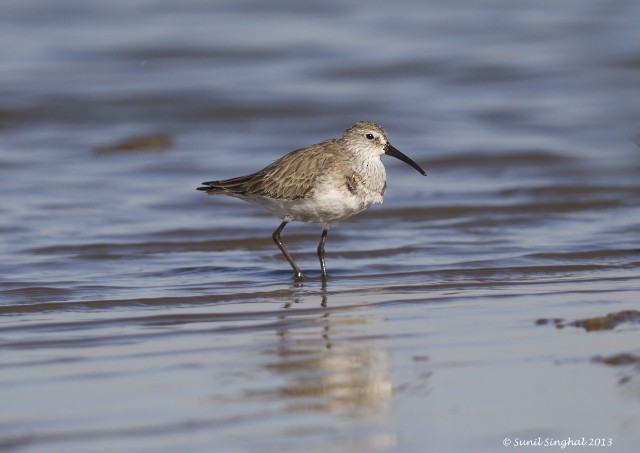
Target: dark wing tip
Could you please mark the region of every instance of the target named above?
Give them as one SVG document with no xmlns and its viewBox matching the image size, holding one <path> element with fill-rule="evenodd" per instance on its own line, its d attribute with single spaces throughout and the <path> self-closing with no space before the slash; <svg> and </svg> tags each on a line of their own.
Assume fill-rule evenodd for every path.
<svg viewBox="0 0 640 453">
<path fill-rule="evenodd" d="M 196 188 L 196 190 L 203 191 L 207 191 L 211 190 L 215 184 L 219 182 L 217 181 L 208 181 L 206 182 L 201 182 L 202 186 Z"/>
</svg>

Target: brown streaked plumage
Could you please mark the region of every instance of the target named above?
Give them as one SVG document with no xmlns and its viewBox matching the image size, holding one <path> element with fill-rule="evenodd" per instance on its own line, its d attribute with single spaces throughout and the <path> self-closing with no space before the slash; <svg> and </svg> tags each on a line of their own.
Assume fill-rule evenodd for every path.
<svg viewBox="0 0 640 453">
<path fill-rule="evenodd" d="M 222 194 L 232 196 L 263 207 L 284 220 L 272 235 L 273 239 L 294 270 L 294 278 L 299 281 L 305 277 L 280 240 L 280 233 L 289 221 L 323 222 L 323 230 L 318 250 L 323 281 L 327 278 L 324 256 L 324 243 L 332 222 L 345 219 L 368 208 L 372 203 L 382 203 L 386 188 L 386 173 L 380 158 L 383 154 L 388 154 L 405 162 L 424 175 L 426 174 L 419 165 L 389 144 L 386 133 L 382 127 L 369 121 L 361 121 L 346 130 L 341 139 L 333 139 L 291 152 L 259 171 L 248 175 L 225 180 L 205 182 L 198 190 L 211 194 Z"/>
<path fill-rule="evenodd" d="M 211 194 L 223 193 L 234 196 L 243 195 L 265 196 L 276 199 L 294 200 L 305 197 L 310 191 L 317 176 L 336 166 L 339 161 L 345 157 L 336 140 L 329 140 L 322 143 L 294 151 L 282 157 L 263 169 L 252 174 L 226 180 L 205 182 L 206 187 L 197 188 Z"/>
</svg>

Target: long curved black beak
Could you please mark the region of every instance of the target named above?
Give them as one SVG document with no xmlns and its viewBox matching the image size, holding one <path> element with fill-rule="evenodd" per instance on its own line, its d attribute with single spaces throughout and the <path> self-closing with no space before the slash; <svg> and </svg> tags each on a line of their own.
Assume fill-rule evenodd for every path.
<svg viewBox="0 0 640 453">
<path fill-rule="evenodd" d="M 420 166 L 407 156 L 394 147 L 389 143 L 387 142 L 384 148 L 385 154 L 389 155 L 398 159 L 406 163 L 411 166 L 419 172 L 424 176 L 428 175 Z"/>
</svg>

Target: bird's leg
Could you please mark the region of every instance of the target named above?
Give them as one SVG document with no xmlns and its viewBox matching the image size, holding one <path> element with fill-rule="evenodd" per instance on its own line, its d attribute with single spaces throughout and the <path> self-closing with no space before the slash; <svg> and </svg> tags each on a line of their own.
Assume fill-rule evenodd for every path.
<svg viewBox="0 0 640 453">
<path fill-rule="evenodd" d="M 291 266 L 293 268 L 295 281 L 300 281 L 304 279 L 304 275 L 303 275 L 301 270 L 290 255 L 281 241 L 280 234 L 289 221 L 284 220 L 280 225 L 273 233 L 272 238 Z"/>
<path fill-rule="evenodd" d="M 318 246 L 317 251 L 320 263 L 321 269 L 321 277 L 324 282 L 327 278 L 324 256 L 324 247 L 326 239 L 330 225 L 329 223 L 325 223 L 322 233 L 320 242 Z"/>
</svg>

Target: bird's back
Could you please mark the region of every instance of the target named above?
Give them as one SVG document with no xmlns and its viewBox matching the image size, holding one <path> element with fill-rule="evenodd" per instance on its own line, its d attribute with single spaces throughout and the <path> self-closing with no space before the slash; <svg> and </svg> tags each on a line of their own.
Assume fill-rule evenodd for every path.
<svg viewBox="0 0 640 453">
<path fill-rule="evenodd" d="M 341 167 L 348 162 L 349 158 L 340 147 L 338 140 L 327 140 L 327 141 L 294 151 L 282 157 L 260 171 L 244 176 L 224 180 L 204 182 L 202 186 L 196 189 L 212 194 L 225 194 L 235 196 L 262 196 L 277 199 L 295 200 L 307 196 L 313 188 L 318 178 L 327 172 Z"/>
</svg>

